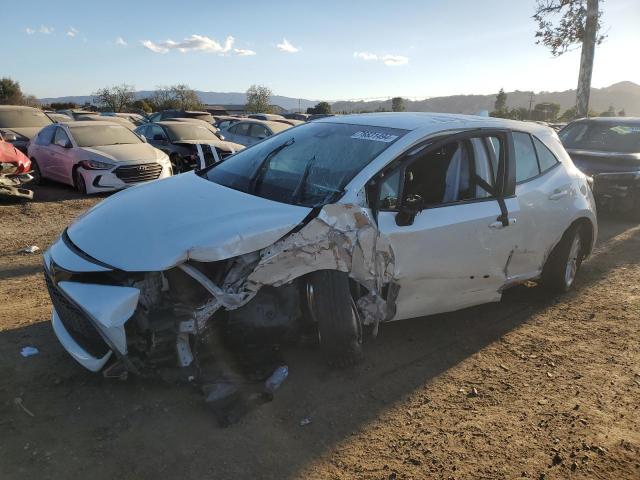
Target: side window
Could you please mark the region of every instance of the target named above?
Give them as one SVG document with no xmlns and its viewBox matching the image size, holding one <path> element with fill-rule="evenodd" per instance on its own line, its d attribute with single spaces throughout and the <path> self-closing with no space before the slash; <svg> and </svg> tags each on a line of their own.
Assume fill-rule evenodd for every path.
<svg viewBox="0 0 640 480">
<path fill-rule="evenodd" d="M 516 165 L 516 183 L 523 182 L 540 174 L 536 152 L 530 135 L 526 133 L 518 132 L 513 132 L 512 136 L 514 144 Z"/>
<path fill-rule="evenodd" d="M 36 144 L 39 145 L 48 145 L 52 142 L 53 136 L 57 127 L 53 125 L 43 128 L 39 133 L 37 137 Z"/>
<path fill-rule="evenodd" d="M 453 141 L 434 150 L 428 150 L 424 153 L 418 149 L 419 155 L 406 169 L 403 192 L 403 198 L 416 195 L 421 197 L 425 207 L 436 206 L 464 201 L 489 198 L 494 195 L 494 179 L 491 150 L 488 145 L 494 145 L 487 138 L 479 137 L 465 140 Z M 393 191 L 392 176 L 389 176 L 386 196 L 393 198 Z M 495 144 L 499 150 L 501 146 L 500 139 L 495 138 Z M 381 196 L 385 195 L 381 189 Z"/>
<path fill-rule="evenodd" d="M 533 137 L 535 147 L 538 157 L 541 172 L 544 172 L 555 166 L 559 162 L 555 156 L 545 144 L 537 138 Z"/>
<path fill-rule="evenodd" d="M 57 145 L 62 147 L 70 143 L 69 137 L 66 133 L 63 128 L 57 126 L 53 141 L 53 143 Z"/>
<path fill-rule="evenodd" d="M 238 135 L 249 136 L 249 129 L 251 125 L 252 124 L 246 123 L 238 123 L 230 129 L 231 132 Z"/>
<path fill-rule="evenodd" d="M 148 132 L 149 132 L 152 140 L 158 140 L 162 141 L 167 139 L 166 135 L 163 129 L 160 127 L 156 125 L 152 125 L 152 126 L 148 128 Z"/>
<path fill-rule="evenodd" d="M 252 124 L 251 127 L 250 136 L 253 137 L 262 139 L 267 137 L 269 134 L 268 130 L 262 125 L 256 124 Z"/>
<path fill-rule="evenodd" d="M 393 210 L 397 208 L 400 188 L 400 179 L 401 169 L 396 169 L 396 170 L 382 178 L 381 181 L 378 198 L 378 205 L 381 210 Z"/>
</svg>

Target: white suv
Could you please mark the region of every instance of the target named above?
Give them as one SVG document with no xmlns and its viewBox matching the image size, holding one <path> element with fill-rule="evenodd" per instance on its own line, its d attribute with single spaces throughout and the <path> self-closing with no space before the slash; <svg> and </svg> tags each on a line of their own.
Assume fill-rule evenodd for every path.
<svg viewBox="0 0 640 480">
<path fill-rule="evenodd" d="M 222 320 L 249 328 L 287 327 L 303 321 L 317 330 L 320 343 L 331 362 L 348 363 L 359 357 L 364 332 L 376 332 L 379 323 L 444 312 L 500 300 L 504 288 L 535 278 L 558 292 L 570 289 L 582 260 L 590 253 L 598 231 L 593 196 L 586 178 L 573 164 L 553 130 L 537 124 L 482 117 L 418 113 L 391 113 L 330 117 L 287 130 L 242 151 L 209 168 L 137 187 L 110 197 L 69 227 L 44 256 L 46 278 L 54 305 L 52 323 L 57 336 L 74 358 L 95 372 L 114 360 L 135 373 L 147 368 L 152 358 L 171 358 L 180 366 L 190 366 L 203 333 Z"/>
</svg>

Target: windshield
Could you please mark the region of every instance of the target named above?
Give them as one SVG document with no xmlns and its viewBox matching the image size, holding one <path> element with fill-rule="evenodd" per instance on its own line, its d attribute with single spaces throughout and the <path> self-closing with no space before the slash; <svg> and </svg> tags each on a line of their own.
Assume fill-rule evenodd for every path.
<svg viewBox="0 0 640 480">
<path fill-rule="evenodd" d="M 24 109 L 20 108 L 15 110 L 0 110 L 0 128 L 15 128 L 38 127 L 43 127 L 52 123 L 52 121 L 41 111 L 34 109 Z"/>
<path fill-rule="evenodd" d="M 213 182 L 238 190 L 284 203 L 297 204 L 311 207 L 324 205 L 341 193 L 345 185 L 363 168 L 407 131 L 398 129 L 356 125 L 318 122 L 305 124 L 269 138 L 230 157 L 226 160 L 203 171 L 201 175 Z"/>
<path fill-rule="evenodd" d="M 201 126 L 194 123 L 186 122 L 184 124 L 174 125 L 167 125 L 165 126 L 171 141 L 198 140 L 219 140 L 218 137 L 205 126 Z"/>
<path fill-rule="evenodd" d="M 126 144 L 134 144 L 143 143 L 140 138 L 127 128 L 117 125 L 93 125 L 89 126 L 70 126 L 71 133 L 79 147 L 87 147 Z"/>
<path fill-rule="evenodd" d="M 587 122 L 578 122 L 568 126 L 559 133 L 559 135 L 565 148 L 626 153 L 640 153 L 640 122 L 635 124 L 623 122 L 617 123 L 609 122 L 605 123 Z"/>
</svg>

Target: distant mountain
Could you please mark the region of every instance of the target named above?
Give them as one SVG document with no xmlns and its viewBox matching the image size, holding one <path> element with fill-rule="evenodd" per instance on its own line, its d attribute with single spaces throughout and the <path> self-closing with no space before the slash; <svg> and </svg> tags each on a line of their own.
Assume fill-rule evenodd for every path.
<svg viewBox="0 0 640 480">
<path fill-rule="evenodd" d="M 405 100 L 406 111 L 422 111 L 475 114 L 484 110 L 492 111 L 495 100 L 495 94 L 488 95 L 460 95 L 433 97 L 419 101 Z M 597 112 L 605 111 L 612 105 L 617 112 L 623 108 L 628 116 L 640 116 L 640 85 L 629 81 L 623 81 L 601 89 L 593 88 L 591 94 L 591 109 Z M 391 99 L 383 101 L 338 101 L 332 103 L 332 111 L 337 112 L 345 112 L 374 111 L 380 108 L 391 111 Z M 212 92 L 196 91 L 202 103 L 218 105 L 241 104 L 246 103 L 246 94 L 239 92 Z M 538 92 L 533 99 L 533 104 L 544 102 L 560 103 L 562 111 L 575 106 L 575 89 L 561 92 Z M 271 103 L 288 110 L 297 111 L 300 107 L 304 112 L 308 107 L 312 107 L 319 101 L 275 95 L 271 97 Z M 530 93 L 521 91 L 507 92 L 508 98 L 507 103 L 510 108 L 529 106 Z M 44 104 L 55 102 L 74 102 L 80 105 L 93 100 L 93 96 L 67 96 L 54 98 L 43 98 L 38 101 Z M 138 91 L 135 98 L 144 98 L 151 95 L 153 91 Z"/>
<path fill-rule="evenodd" d="M 237 105 L 246 103 L 246 94 L 239 92 L 212 92 L 196 91 L 200 101 L 206 104 L 219 105 L 228 105 L 233 104 Z M 283 96 L 275 95 L 271 97 L 271 103 L 279 106 L 287 110 L 296 110 L 300 107 L 304 112 L 309 107 L 313 107 L 318 101 L 294 98 Z M 53 102 L 72 102 L 81 105 L 87 102 L 93 102 L 93 95 L 87 95 L 83 96 L 70 96 L 50 98 L 43 98 L 39 99 L 40 103 L 45 104 L 49 104 Z M 154 91 L 137 91 L 135 94 L 136 99 L 146 98 L 152 95 Z"/>
<path fill-rule="evenodd" d="M 485 110 L 489 111 L 493 110 L 496 94 L 489 95 L 459 95 L 439 97 L 434 97 L 419 101 L 405 100 L 406 111 L 415 111 L 474 114 Z M 629 81 L 624 81 L 599 89 L 595 88 L 591 89 L 590 108 L 597 112 L 607 111 L 610 105 L 617 111 L 624 109 L 628 116 L 640 116 L 640 85 Z M 343 112 L 374 111 L 380 108 L 391 111 L 391 99 L 384 101 L 340 101 L 332 103 L 332 111 L 337 112 Z M 575 89 L 561 92 L 540 92 L 534 95 L 533 104 L 545 102 L 559 103 L 562 111 L 575 106 Z M 529 107 L 530 97 L 530 92 L 515 91 L 507 93 L 507 103 L 510 108 L 521 107 Z"/>
</svg>

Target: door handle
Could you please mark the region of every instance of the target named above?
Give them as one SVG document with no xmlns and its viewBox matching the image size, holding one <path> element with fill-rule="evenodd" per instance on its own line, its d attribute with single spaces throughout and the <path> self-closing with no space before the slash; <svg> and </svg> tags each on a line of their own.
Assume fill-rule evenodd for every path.
<svg viewBox="0 0 640 480">
<path fill-rule="evenodd" d="M 569 194 L 569 190 L 564 190 L 556 189 L 549 197 L 550 200 L 558 200 L 565 197 Z"/>
<path fill-rule="evenodd" d="M 487 225 L 490 227 L 488 228 L 496 229 L 500 229 L 505 228 L 505 226 L 501 220 L 499 220 Z M 512 217 L 508 218 L 508 226 L 512 226 L 512 225 L 516 224 L 516 218 L 510 218 Z"/>
</svg>

